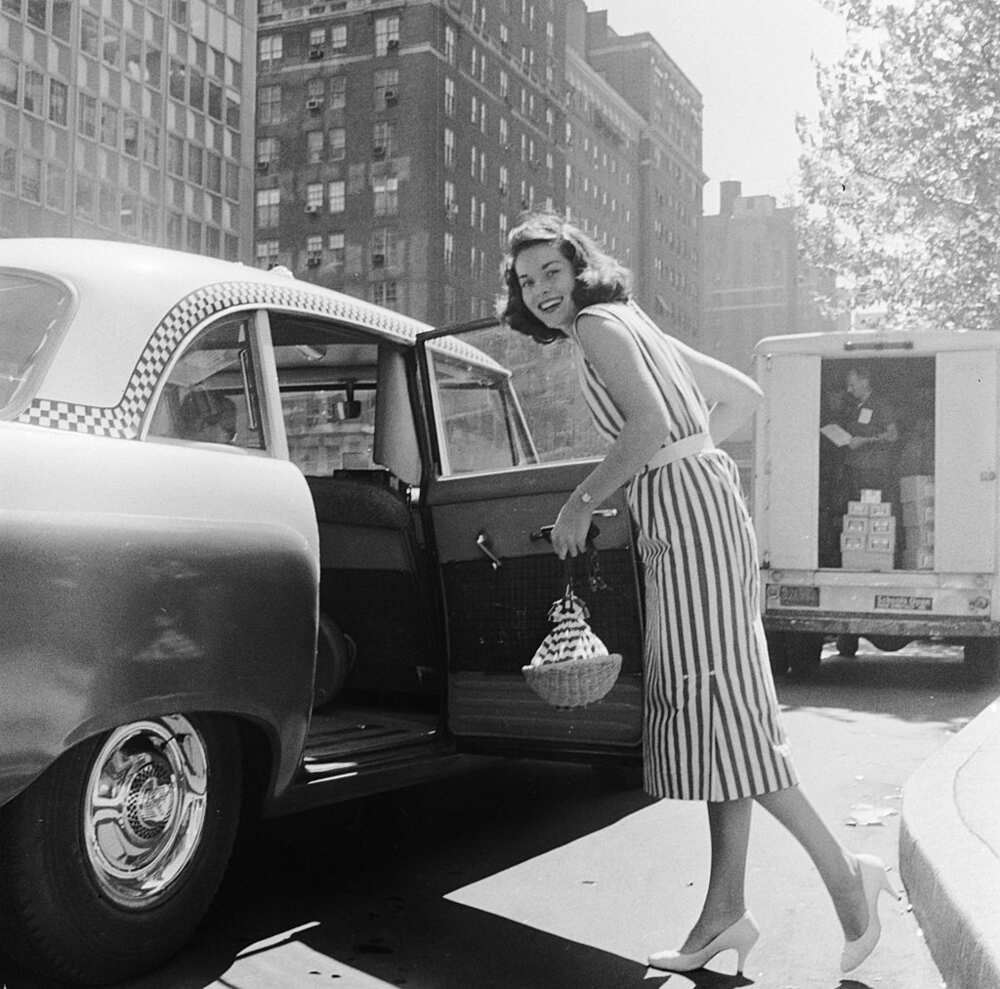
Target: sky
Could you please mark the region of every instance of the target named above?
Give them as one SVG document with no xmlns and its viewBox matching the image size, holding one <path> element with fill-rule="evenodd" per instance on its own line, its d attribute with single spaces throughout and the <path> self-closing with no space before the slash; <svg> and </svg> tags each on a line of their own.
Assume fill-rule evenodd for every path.
<svg viewBox="0 0 1000 989">
<path fill-rule="evenodd" d="M 794 196 L 799 143 L 794 128 L 798 111 L 814 118 L 818 105 L 812 54 L 829 63 L 844 47 L 844 28 L 839 18 L 823 9 L 818 0 L 587 0 L 588 10 L 607 9 L 609 26 L 620 34 L 648 31 L 703 95 L 703 168 L 709 179 L 704 191 L 704 213 L 718 213 L 718 183 L 726 179 L 741 180 L 744 195 L 772 194 L 782 203 Z"/>
</svg>

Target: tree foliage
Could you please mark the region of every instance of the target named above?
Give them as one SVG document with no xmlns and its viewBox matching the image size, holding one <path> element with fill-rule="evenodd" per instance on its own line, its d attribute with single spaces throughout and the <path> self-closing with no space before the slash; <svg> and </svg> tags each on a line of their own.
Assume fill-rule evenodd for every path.
<svg viewBox="0 0 1000 989">
<path fill-rule="evenodd" d="M 917 320 L 939 326 L 1000 329 L 1000 4 L 995 0 L 826 0 L 826 5 L 845 18 L 848 34 L 846 51 L 836 63 L 816 66 L 821 106 L 817 120 L 800 119 L 803 245 L 809 262 L 830 267 L 843 277 L 855 304 L 887 303 L 891 324 Z"/>
</svg>

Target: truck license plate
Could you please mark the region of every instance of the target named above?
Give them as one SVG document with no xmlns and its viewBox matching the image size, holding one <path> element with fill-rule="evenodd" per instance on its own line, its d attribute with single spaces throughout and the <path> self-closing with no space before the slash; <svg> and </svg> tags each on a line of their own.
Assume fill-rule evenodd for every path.
<svg viewBox="0 0 1000 989">
<path fill-rule="evenodd" d="M 787 606 L 794 606 L 819 607 L 820 600 L 819 588 L 814 586 L 781 585 L 779 591 L 779 604 Z"/>
<path fill-rule="evenodd" d="M 875 596 L 875 610 L 931 611 L 933 607 L 933 597 L 905 595 L 880 594 Z"/>
</svg>

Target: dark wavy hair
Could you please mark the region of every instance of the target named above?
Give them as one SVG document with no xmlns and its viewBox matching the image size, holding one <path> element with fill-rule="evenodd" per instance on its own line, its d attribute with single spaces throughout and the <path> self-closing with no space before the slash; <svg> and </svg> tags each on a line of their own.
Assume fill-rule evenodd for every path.
<svg viewBox="0 0 1000 989">
<path fill-rule="evenodd" d="M 572 298 L 578 309 L 597 303 L 628 301 L 631 293 L 631 274 L 626 268 L 600 248 L 595 241 L 572 223 L 553 213 L 539 212 L 523 216 L 508 235 L 508 252 L 503 263 L 502 274 L 507 293 L 497 301 L 497 316 L 513 329 L 543 343 L 550 343 L 563 336 L 562 331 L 548 327 L 531 313 L 524 302 L 515 266 L 517 258 L 524 249 L 541 244 L 554 244 L 571 264 L 576 277 Z"/>
</svg>

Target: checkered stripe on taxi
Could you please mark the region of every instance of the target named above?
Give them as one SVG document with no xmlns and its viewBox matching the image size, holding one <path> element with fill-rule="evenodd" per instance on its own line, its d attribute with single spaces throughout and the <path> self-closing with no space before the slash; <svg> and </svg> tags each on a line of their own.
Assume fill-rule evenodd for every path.
<svg viewBox="0 0 1000 989">
<path fill-rule="evenodd" d="M 193 292 L 178 303 L 160 321 L 143 350 L 120 401 L 112 407 L 97 407 L 38 397 L 17 420 L 32 425 L 117 438 L 135 438 L 155 387 L 174 352 L 189 332 L 210 317 L 228 309 L 251 305 L 268 306 L 336 319 L 356 326 L 375 330 L 400 342 L 412 342 L 419 324 L 360 300 L 346 297 L 330 297 L 309 291 L 293 283 L 287 286 L 246 282 L 227 282 L 208 286 Z"/>
</svg>

